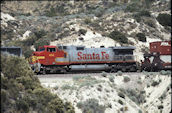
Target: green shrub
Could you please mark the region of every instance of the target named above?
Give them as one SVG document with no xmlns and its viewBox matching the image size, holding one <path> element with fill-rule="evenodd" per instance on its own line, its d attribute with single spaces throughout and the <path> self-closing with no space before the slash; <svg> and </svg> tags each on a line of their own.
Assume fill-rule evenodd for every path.
<svg viewBox="0 0 172 113">
<path fill-rule="evenodd" d="M 138 113 L 142 113 L 142 112 L 139 108 Z"/>
<path fill-rule="evenodd" d="M 157 18 L 157 20 L 161 25 L 166 26 L 171 26 L 171 15 L 169 14 L 159 14 Z"/>
<path fill-rule="evenodd" d="M 138 40 L 144 42 L 146 42 L 146 37 L 144 33 L 138 33 L 137 32 L 136 37 L 138 37 Z"/>
<path fill-rule="evenodd" d="M 124 76 L 123 82 L 124 81 L 125 82 L 129 82 L 130 80 L 131 79 L 127 76 Z"/>
<path fill-rule="evenodd" d="M 158 108 L 159 109 L 163 109 L 164 108 L 163 105 L 159 105 Z"/>
<path fill-rule="evenodd" d="M 147 10 L 141 10 L 138 14 L 141 16 L 150 17 L 151 15 L 149 11 Z"/>
<path fill-rule="evenodd" d="M 127 6 L 125 10 L 125 12 L 136 12 L 140 10 L 141 8 L 141 6 L 137 3 L 136 2 L 128 5 Z"/>
<path fill-rule="evenodd" d="M 81 29 L 78 31 L 80 36 L 81 34 L 84 35 L 86 34 L 87 30 L 83 29 Z"/>
<path fill-rule="evenodd" d="M 141 20 L 141 16 L 137 14 L 133 14 L 134 20 L 135 18 L 137 22 L 140 22 Z"/>
<path fill-rule="evenodd" d="M 87 100 L 83 102 L 79 102 L 77 105 L 77 107 L 81 109 L 83 113 L 104 113 L 105 109 L 105 106 L 99 105 L 98 100 L 91 98 L 93 99 L 87 99 Z"/>
<path fill-rule="evenodd" d="M 153 81 L 151 85 L 151 86 L 155 86 L 154 87 L 160 84 L 158 83 L 160 82 L 154 81 Z"/>
<path fill-rule="evenodd" d="M 170 75 L 171 73 L 171 71 L 168 71 L 162 70 L 161 69 L 160 74 L 165 75 Z"/>
<path fill-rule="evenodd" d="M 123 74 L 122 71 L 118 71 L 117 74 L 117 75 L 121 76 Z"/>
<path fill-rule="evenodd" d="M 115 30 L 113 31 L 109 34 L 109 37 L 116 41 L 120 42 L 121 43 L 128 43 L 128 38 L 126 38 L 126 36 L 122 33 L 118 31 Z"/>
<path fill-rule="evenodd" d="M 84 18 L 84 22 L 87 24 L 90 24 L 92 22 L 90 18 L 86 18 L 85 20 Z"/>
<path fill-rule="evenodd" d="M 109 79 L 110 82 L 114 82 L 114 76 L 110 76 Z"/>
<path fill-rule="evenodd" d="M 40 39 L 35 42 L 34 45 L 34 46 L 37 50 L 39 46 L 49 45 L 50 43 L 49 39 L 47 38 L 43 38 L 45 39 Z"/>
<path fill-rule="evenodd" d="M 120 93 L 119 91 L 118 96 L 120 96 L 120 97 L 125 99 L 125 95 L 121 92 Z"/>
<path fill-rule="evenodd" d="M 156 28 L 156 25 L 154 20 L 152 19 L 148 19 L 145 21 L 145 25 L 146 24 L 151 27 L 154 28 Z"/>
<path fill-rule="evenodd" d="M 142 10 L 140 11 L 135 14 L 133 14 L 133 17 L 137 20 L 135 21 L 140 22 L 142 17 L 142 16 L 149 17 L 151 16 L 150 12 L 146 10 Z"/>
<path fill-rule="evenodd" d="M 23 112 L 28 113 L 29 111 L 29 106 L 27 102 L 26 104 L 26 101 L 21 99 L 16 101 L 16 105 L 18 110 L 22 110 Z"/>
<path fill-rule="evenodd" d="M 63 85 L 61 88 L 63 89 L 61 90 L 66 90 L 70 89 L 73 90 L 77 88 L 75 86 L 71 86 L 67 84 Z"/>
<path fill-rule="evenodd" d="M 43 29 L 37 31 L 35 31 L 34 34 L 37 38 L 38 39 L 42 38 L 46 35 L 47 35 L 46 31 Z"/>
<path fill-rule="evenodd" d="M 55 8 L 51 7 L 50 10 L 46 11 L 45 14 L 46 16 L 50 17 L 57 16 L 57 13 Z"/>
<path fill-rule="evenodd" d="M 106 77 L 107 75 L 107 73 L 103 71 L 101 74 L 102 77 Z"/>
<path fill-rule="evenodd" d="M 119 99 L 118 102 L 122 105 L 123 105 L 123 101 Z"/>
</svg>

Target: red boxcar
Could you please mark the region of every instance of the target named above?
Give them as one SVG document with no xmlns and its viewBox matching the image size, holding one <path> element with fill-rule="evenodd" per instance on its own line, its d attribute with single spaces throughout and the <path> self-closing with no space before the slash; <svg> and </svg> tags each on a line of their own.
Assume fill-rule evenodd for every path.
<svg viewBox="0 0 172 113">
<path fill-rule="evenodd" d="M 150 53 L 159 52 L 161 56 L 162 55 L 171 55 L 171 41 L 158 41 L 156 42 L 151 42 L 150 45 Z"/>
</svg>

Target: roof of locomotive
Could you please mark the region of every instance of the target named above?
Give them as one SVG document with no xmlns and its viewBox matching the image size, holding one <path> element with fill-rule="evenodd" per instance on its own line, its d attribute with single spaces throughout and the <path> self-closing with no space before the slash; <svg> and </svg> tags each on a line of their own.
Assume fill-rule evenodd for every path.
<svg viewBox="0 0 172 113">
<path fill-rule="evenodd" d="M 133 46 L 123 46 L 115 47 L 117 46 L 112 46 L 107 48 L 118 49 L 130 49 L 131 50 L 132 49 L 133 50 L 137 48 Z M 89 47 L 81 46 L 76 46 L 72 45 L 68 46 L 64 45 L 58 45 L 58 47 L 63 46 L 64 47 L 65 46 L 69 49 L 77 48 L 80 47 L 84 48 L 88 48 Z M 106 50 L 106 47 L 98 47 L 101 48 L 105 48 Z M 93 48 L 98 48 L 96 47 L 90 47 Z"/>
<path fill-rule="evenodd" d="M 110 48 L 117 49 L 133 49 L 133 50 L 137 48 L 133 46 L 124 47 L 126 46 L 122 46 L 120 47 L 112 47 Z"/>
</svg>

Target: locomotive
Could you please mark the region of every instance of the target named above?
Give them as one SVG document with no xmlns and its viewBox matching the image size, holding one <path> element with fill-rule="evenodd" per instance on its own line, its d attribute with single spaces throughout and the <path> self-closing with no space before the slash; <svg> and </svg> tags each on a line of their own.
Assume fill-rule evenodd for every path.
<svg viewBox="0 0 172 113">
<path fill-rule="evenodd" d="M 171 41 L 158 41 L 156 42 L 152 42 L 149 44 L 150 48 L 148 49 L 150 49 L 149 53 L 145 53 L 144 56 L 144 60 L 141 65 L 141 70 L 150 71 L 168 70 L 172 69 L 171 68 Z"/>
<path fill-rule="evenodd" d="M 72 71 L 99 71 L 116 72 L 120 70 L 124 72 L 128 72 L 127 71 L 131 72 L 140 71 L 154 71 L 167 70 L 171 69 L 171 42 L 169 41 L 159 41 L 157 42 L 151 42 L 150 45 L 149 53 L 145 53 L 144 56 L 144 61 L 140 62 L 136 61 L 136 56 L 133 55 L 133 52 L 136 48 L 132 46 L 124 47 L 110 47 L 106 48 L 102 47 L 98 48 L 87 48 L 84 46 L 57 46 L 45 45 L 38 48 L 38 51 L 33 52 L 30 58 L 29 57 L 29 62 L 34 72 L 39 73 L 45 74 L 51 72 L 57 72 L 64 73 Z"/>
<path fill-rule="evenodd" d="M 34 72 L 43 74 L 51 72 L 57 72 L 64 73 L 72 71 L 91 71 L 96 70 L 101 71 L 116 72 L 119 70 L 124 71 L 122 72 L 129 71 L 137 71 L 138 67 L 139 64 L 136 62 L 135 57 L 133 54 L 133 50 L 137 49 L 136 48 L 132 46 L 128 47 L 109 47 L 107 48 L 103 47 L 97 48 L 87 48 L 84 46 L 55 46 L 45 45 L 38 48 L 38 51 L 33 52 L 30 58 L 29 57 L 29 62 Z"/>
</svg>

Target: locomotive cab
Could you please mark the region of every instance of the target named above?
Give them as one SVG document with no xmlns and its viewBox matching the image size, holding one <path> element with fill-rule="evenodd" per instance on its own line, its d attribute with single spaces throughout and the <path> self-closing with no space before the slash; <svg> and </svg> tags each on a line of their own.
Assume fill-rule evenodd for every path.
<svg viewBox="0 0 172 113">
<path fill-rule="evenodd" d="M 57 48 L 56 46 L 51 46 L 46 45 L 39 47 L 37 51 L 33 52 L 30 58 L 30 62 L 29 62 L 31 66 L 35 73 L 36 72 L 45 72 L 45 71 L 57 68 L 57 66 L 64 65 L 65 61 L 67 55 L 65 51 L 62 50 Z"/>
</svg>

